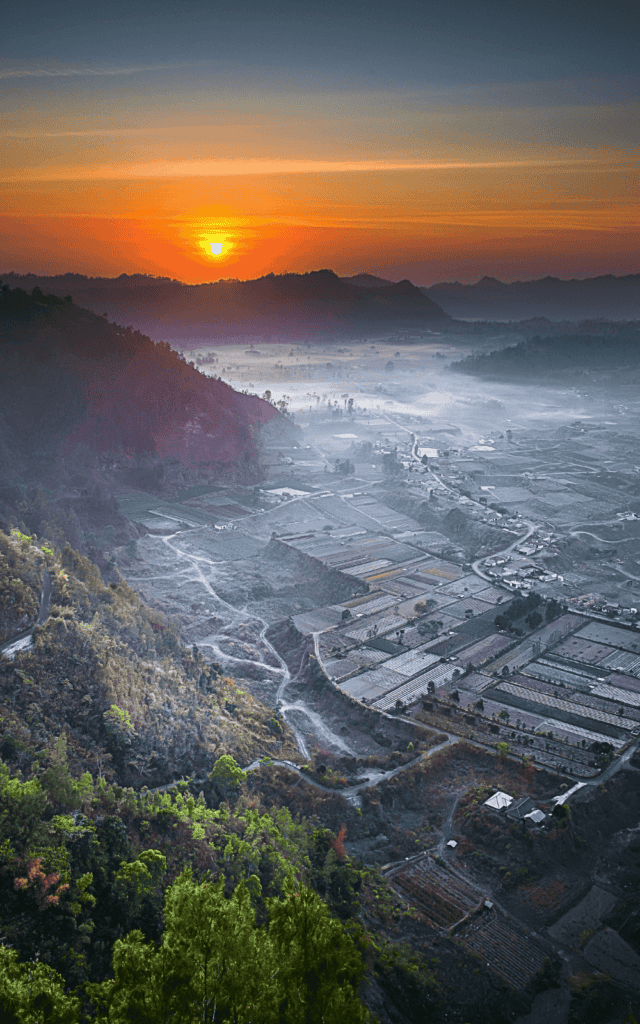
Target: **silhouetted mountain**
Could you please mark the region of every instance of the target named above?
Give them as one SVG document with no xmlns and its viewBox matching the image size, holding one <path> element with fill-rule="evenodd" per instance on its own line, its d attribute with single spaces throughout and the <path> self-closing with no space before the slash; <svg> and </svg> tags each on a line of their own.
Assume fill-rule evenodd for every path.
<svg viewBox="0 0 640 1024">
<path fill-rule="evenodd" d="M 222 381 L 204 376 L 165 343 L 156 344 L 138 331 L 122 327 L 55 295 L 45 295 L 36 287 L 30 296 L 24 290 L 3 288 L 0 303 L 0 478 L 13 481 L 55 479 L 72 469 L 108 468 L 115 473 L 154 464 L 158 486 L 163 478 L 182 479 L 199 475 L 250 480 L 258 478 L 258 428 L 273 420 L 281 421 L 284 429 L 294 430 L 271 405 L 255 396 L 240 394 Z"/>
<path fill-rule="evenodd" d="M 622 277 L 609 275 L 583 280 L 562 280 L 548 276 L 543 279 L 505 284 L 492 277 L 483 277 L 477 284 L 441 283 L 422 289 L 425 295 L 439 304 L 451 317 L 474 320 L 511 320 L 518 321 L 541 317 L 557 320 L 582 320 L 592 318 L 602 318 L 616 320 L 640 320 L 640 274 Z"/>
<path fill-rule="evenodd" d="M 59 296 L 71 294 L 75 302 L 155 336 L 186 339 L 244 335 L 357 337 L 369 333 L 382 333 L 400 330 L 429 330 L 447 325 L 451 320 L 437 304 L 408 281 L 392 284 L 382 282 L 380 287 L 360 287 L 342 280 L 329 269 L 305 274 L 268 275 L 253 281 L 228 281 L 192 286 L 166 280 L 122 276 L 116 279 L 84 279 L 71 275 L 43 278 L 5 275 L 4 280 L 22 287 L 39 287 Z"/>
<path fill-rule="evenodd" d="M 390 286 L 393 282 L 369 274 L 363 271 L 359 274 L 351 277 L 340 278 L 346 283 L 351 284 L 357 287 L 366 288 L 376 288 Z"/>
</svg>

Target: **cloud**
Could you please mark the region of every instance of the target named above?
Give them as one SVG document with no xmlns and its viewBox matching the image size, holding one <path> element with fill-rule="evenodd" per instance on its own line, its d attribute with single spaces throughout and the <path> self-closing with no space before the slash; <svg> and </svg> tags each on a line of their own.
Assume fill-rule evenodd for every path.
<svg viewBox="0 0 640 1024">
<path fill-rule="evenodd" d="M 497 160 L 493 161 L 395 161 L 365 160 L 338 161 L 311 159 L 215 159 L 160 161 L 134 164 L 71 165 L 55 167 L 37 167 L 1 177 L 2 182 L 48 181 L 117 180 L 288 174 L 299 174 L 434 171 L 532 168 L 563 168 L 575 170 L 620 170 L 620 162 L 610 158 L 599 158 Z"/>
<path fill-rule="evenodd" d="M 129 75 L 141 72 L 175 69 L 178 65 L 159 64 L 155 65 L 144 65 L 129 67 L 48 67 L 33 67 L 25 66 L 20 68 L 0 69 L 0 79 L 6 79 L 30 77 L 68 77 L 91 76 L 108 76 Z"/>
</svg>

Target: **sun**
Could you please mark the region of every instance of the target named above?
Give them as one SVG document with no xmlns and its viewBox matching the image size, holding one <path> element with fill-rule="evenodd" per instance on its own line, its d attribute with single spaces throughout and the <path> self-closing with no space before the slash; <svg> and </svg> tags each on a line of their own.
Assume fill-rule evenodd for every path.
<svg viewBox="0 0 640 1024">
<path fill-rule="evenodd" d="M 211 242 L 210 245 L 211 253 L 214 255 L 219 255 L 222 253 L 223 245 L 221 242 Z"/>
</svg>

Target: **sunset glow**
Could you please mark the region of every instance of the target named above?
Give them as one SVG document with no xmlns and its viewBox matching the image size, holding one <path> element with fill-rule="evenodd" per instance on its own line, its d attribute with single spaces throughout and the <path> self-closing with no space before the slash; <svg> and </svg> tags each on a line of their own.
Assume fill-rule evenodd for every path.
<svg viewBox="0 0 640 1024">
<path fill-rule="evenodd" d="M 44 5 L 39 13 L 39 35 L 31 36 L 31 60 L 20 58 L 19 33 L 5 32 L 6 69 L 0 75 L 5 102 L 1 148 L 0 270 L 105 274 L 142 271 L 200 283 L 218 276 L 240 278 L 329 266 L 343 275 L 365 270 L 396 280 L 406 277 L 422 285 L 452 279 L 471 281 L 486 274 L 509 280 L 550 274 L 566 277 L 638 272 L 638 104 L 634 49 L 622 15 L 631 5 L 613 2 L 587 25 L 582 4 L 554 5 L 554 39 L 543 31 L 544 17 L 506 3 L 490 15 L 484 5 L 427 5 L 419 16 L 415 5 L 400 4 L 392 19 L 385 9 L 366 8 L 367 43 L 343 9 L 314 10 L 308 30 L 304 18 L 275 11 L 271 22 L 256 4 L 253 17 L 185 12 L 177 25 L 172 7 L 159 5 L 152 16 L 117 3 L 111 20 L 96 11 L 89 29 L 61 24 Z"/>
</svg>

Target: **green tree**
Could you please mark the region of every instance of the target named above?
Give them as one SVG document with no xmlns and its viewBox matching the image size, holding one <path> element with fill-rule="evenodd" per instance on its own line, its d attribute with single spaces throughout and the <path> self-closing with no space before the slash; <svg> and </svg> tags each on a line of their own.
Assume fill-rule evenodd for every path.
<svg viewBox="0 0 640 1024">
<path fill-rule="evenodd" d="M 81 1001 L 74 996 L 65 994 L 63 978 L 54 970 L 45 964 L 36 962 L 19 963 L 17 952 L 0 945 L 0 1020 L 5 1024 L 76 1024 L 80 1019 Z"/>
<path fill-rule="evenodd" d="M 222 799 L 227 799 L 246 781 L 247 775 L 240 767 L 231 755 L 225 754 L 217 759 L 209 775 L 210 781 L 214 784 Z"/>
<path fill-rule="evenodd" d="M 40 783 L 44 790 L 58 803 L 71 807 L 79 806 L 80 796 L 78 784 L 73 780 L 68 766 L 67 753 L 67 742 L 66 737 L 63 733 L 55 743 L 53 750 L 49 756 L 49 764 L 40 777 Z"/>
<path fill-rule="evenodd" d="M 223 877 L 215 885 L 208 881 L 198 885 L 187 868 L 168 890 L 165 903 L 165 929 L 160 946 L 145 942 L 141 932 L 135 931 L 115 943 L 113 958 L 114 979 L 86 987 L 98 1010 L 97 1020 L 111 1024 L 156 1024 L 175 1020 L 185 1024 L 216 1021 L 240 1024 L 268 1020 L 270 977 L 276 973 L 266 929 L 257 930 L 248 887 L 241 882 L 230 898 L 225 897 Z"/>
<path fill-rule="evenodd" d="M 121 748 L 129 744 L 134 733 L 134 728 L 130 719 L 129 713 L 113 703 L 110 708 L 103 714 L 103 720 L 109 735 L 116 748 Z"/>
<path fill-rule="evenodd" d="M 269 934 L 274 944 L 275 959 L 279 966 L 277 978 L 279 1019 L 285 1024 L 362 1024 L 370 1018 L 357 995 L 357 989 L 363 973 L 362 959 L 353 941 L 338 921 L 332 918 L 326 905 L 312 889 L 305 887 L 296 892 L 292 881 L 283 886 L 283 900 L 269 900 Z"/>
<path fill-rule="evenodd" d="M 6 859 L 10 860 L 16 853 L 21 854 L 26 846 L 40 837 L 43 832 L 42 816 L 46 805 L 46 795 L 38 781 L 33 779 L 23 783 L 17 778 L 11 777 L 9 768 L 0 760 L 0 861 Z"/>
</svg>

